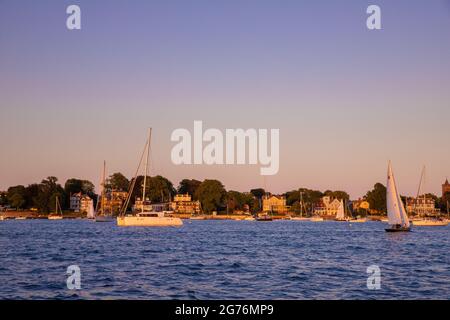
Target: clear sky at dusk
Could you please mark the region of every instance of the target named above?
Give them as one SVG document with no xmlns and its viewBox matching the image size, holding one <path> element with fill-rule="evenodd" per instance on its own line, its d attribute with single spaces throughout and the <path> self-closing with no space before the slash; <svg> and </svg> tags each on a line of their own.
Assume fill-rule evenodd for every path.
<svg viewBox="0 0 450 320">
<path fill-rule="evenodd" d="M 152 174 L 166 175 L 176 186 L 182 178 L 213 178 L 221 180 L 227 188 L 243 191 L 266 184 L 268 190 L 277 193 L 303 186 L 320 190 L 341 189 L 348 191 L 353 198 L 360 197 L 378 181 L 385 183 L 388 159 L 392 160 L 400 192 L 415 195 L 422 165 L 427 165 L 426 191 L 440 194 L 440 186 L 450 172 L 450 1 L 441 0 L 424 1 L 327 1 L 273 0 L 85 1 L 42 1 L 0 0 L 0 191 L 12 185 L 33 183 L 51 175 L 57 176 L 62 184 L 70 177 L 89 179 L 98 185 L 103 160 L 107 161 L 109 173 L 120 171 L 131 178 L 145 142 L 147 127 L 153 127 L 152 156 Z M 202 120 L 206 128 L 280 128 L 280 169 L 278 175 L 264 178 L 259 175 L 259 166 L 176 166 L 171 163 L 170 152 L 174 144 L 169 138 L 173 130 L 179 128 L 193 129 L 193 120 Z M 370 31 L 366 28 L 366 9 L 369 4 L 378 4 L 382 11 L 382 30 Z M 82 30 L 69 31 L 66 27 L 66 6 L 78 3 L 82 13 Z"/>
</svg>

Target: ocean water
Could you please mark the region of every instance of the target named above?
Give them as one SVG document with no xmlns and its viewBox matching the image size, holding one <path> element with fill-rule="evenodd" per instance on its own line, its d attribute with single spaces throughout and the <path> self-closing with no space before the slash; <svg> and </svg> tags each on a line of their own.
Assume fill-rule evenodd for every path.
<svg viewBox="0 0 450 320">
<path fill-rule="evenodd" d="M 182 228 L 118 228 L 115 223 L 96 223 L 85 220 L 64 220 L 58 221 L 36 220 L 0 221 L 0 299 L 271 299 L 450 299 L 450 227 L 416 228 L 411 233 L 391 234 L 384 232 L 385 224 L 378 222 L 352 224 L 341 222 L 317 222 L 283 221 L 263 222 L 241 221 L 185 221 Z M 71 265 L 79 265 L 81 272 L 81 290 L 68 290 L 66 268 Z M 367 268 L 371 265 L 378 265 L 381 271 L 381 290 L 367 289 Z"/>
</svg>

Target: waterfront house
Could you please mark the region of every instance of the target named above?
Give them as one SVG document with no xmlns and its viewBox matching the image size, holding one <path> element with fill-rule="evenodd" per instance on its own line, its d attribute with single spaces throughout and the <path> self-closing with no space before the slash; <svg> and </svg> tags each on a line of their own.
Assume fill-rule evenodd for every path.
<svg viewBox="0 0 450 320">
<path fill-rule="evenodd" d="M 92 199 L 87 195 L 85 195 L 80 192 L 79 193 L 71 194 L 70 197 L 70 210 L 72 210 L 75 212 L 82 212 L 87 213 L 92 204 L 93 207 L 93 199 Z"/>
<path fill-rule="evenodd" d="M 340 204 L 340 199 L 334 198 L 336 199 L 333 199 L 329 196 L 324 196 L 319 203 L 317 203 L 314 209 L 314 213 L 317 215 L 324 216 L 334 216 L 337 214 Z"/>
<path fill-rule="evenodd" d="M 174 199 L 171 203 L 171 208 L 174 212 L 178 213 L 189 214 L 199 214 L 201 206 L 199 201 L 193 201 L 190 195 L 188 194 L 179 194 L 175 195 Z"/>
<path fill-rule="evenodd" d="M 289 207 L 286 204 L 286 199 L 284 196 L 272 195 L 266 195 L 263 199 L 263 211 L 266 212 L 280 213 L 284 214 L 288 212 Z"/>
<path fill-rule="evenodd" d="M 440 210 L 439 209 L 435 207 L 435 200 L 430 197 L 425 197 L 421 196 L 417 198 L 407 198 L 406 203 L 406 210 L 408 214 L 415 213 L 415 214 L 424 215 L 430 215 L 439 214 Z"/>
</svg>

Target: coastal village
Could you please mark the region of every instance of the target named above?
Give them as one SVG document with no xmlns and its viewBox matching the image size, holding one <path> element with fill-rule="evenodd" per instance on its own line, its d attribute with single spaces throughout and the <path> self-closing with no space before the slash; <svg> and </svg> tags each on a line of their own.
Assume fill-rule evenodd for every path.
<svg viewBox="0 0 450 320">
<path fill-rule="evenodd" d="M 274 219 L 289 219 L 293 217 L 319 217 L 325 220 L 333 220 L 343 208 L 346 217 L 380 220 L 386 216 L 385 186 L 379 182 L 363 198 L 352 200 L 345 191 L 327 191 L 323 192 L 302 188 L 279 195 L 273 194 L 262 189 L 254 189 L 248 192 L 226 191 L 221 182 L 214 180 L 202 181 L 183 179 L 176 190 L 168 179 L 160 176 L 148 177 L 150 181 L 146 187 L 148 195 L 144 202 L 138 191 L 131 195 L 127 210 L 132 212 L 140 211 L 164 210 L 170 214 L 181 218 L 214 219 L 232 219 L 239 220 L 262 214 L 270 215 Z M 120 173 L 114 173 L 102 184 L 100 194 L 94 193 L 94 186 L 89 180 L 69 179 L 64 186 L 58 185 L 56 177 L 49 177 L 40 184 L 32 184 L 28 186 L 14 186 L 0 193 L 0 219 L 21 219 L 44 218 L 57 212 L 54 199 L 58 198 L 61 205 L 61 213 L 64 218 L 87 218 L 91 208 L 117 216 L 123 208 L 129 195 L 128 188 L 134 182 L 129 180 Z M 442 185 L 442 194 L 438 196 L 431 194 L 423 194 L 416 197 L 401 197 L 409 216 L 425 216 L 429 217 L 448 216 L 450 197 L 450 185 L 448 178 Z M 143 176 L 138 176 L 135 182 L 141 185 L 141 191 Z"/>
</svg>

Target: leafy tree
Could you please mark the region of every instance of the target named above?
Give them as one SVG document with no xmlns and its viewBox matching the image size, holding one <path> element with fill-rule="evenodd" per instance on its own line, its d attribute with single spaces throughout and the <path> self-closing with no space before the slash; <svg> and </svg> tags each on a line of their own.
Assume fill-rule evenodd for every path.
<svg viewBox="0 0 450 320">
<path fill-rule="evenodd" d="M 370 208 L 378 211 L 379 212 L 386 212 L 386 187 L 382 184 L 377 182 L 374 186 L 373 190 L 368 191 L 365 197 L 366 201 L 368 201 L 370 205 Z"/>
<path fill-rule="evenodd" d="M 13 207 L 17 209 L 22 209 L 25 207 L 26 201 L 26 188 L 22 185 L 17 185 L 19 186 L 15 186 L 8 188 L 7 193 L 7 199 L 9 204 Z"/>
<path fill-rule="evenodd" d="M 64 186 L 65 193 L 69 194 L 68 195 L 81 192 L 81 193 L 86 194 L 94 194 L 95 190 L 95 187 L 93 183 L 87 180 L 82 180 L 74 178 L 72 178 L 67 180 Z"/>
<path fill-rule="evenodd" d="M 7 192 L 0 192 L 0 206 L 3 206 L 8 204 L 7 196 Z"/>
<path fill-rule="evenodd" d="M 154 177 L 147 177 L 146 188 L 146 199 L 148 199 L 154 203 L 160 202 L 164 202 L 168 201 L 175 195 L 176 191 L 173 186 L 172 182 L 164 177 L 158 175 Z M 138 176 L 136 179 L 136 183 L 133 190 L 132 195 L 133 200 L 137 198 L 142 198 L 142 193 L 144 182 L 144 176 Z"/>
<path fill-rule="evenodd" d="M 23 208 L 26 202 L 25 198 L 22 194 L 18 193 L 14 193 L 10 198 L 9 201 L 11 206 L 17 209 Z"/>
<path fill-rule="evenodd" d="M 346 201 L 350 199 L 350 197 L 348 193 L 344 191 L 332 191 L 328 190 L 324 192 L 325 197 L 326 196 L 329 196 L 333 198 L 342 199 Z"/>
<path fill-rule="evenodd" d="M 35 205 L 35 200 L 36 198 L 39 194 L 39 184 L 31 184 L 26 187 L 26 194 L 25 199 L 26 197 L 26 207 L 29 208 L 34 207 Z"/>
<path fill-rule="evenodd" d="M 258 189 L 251 189 L 250 192 L 252 195 L 258 199 L 261 199 L 265 194 L 266 193 L 264 189 L 260 188 L 256 188 Z"/>
<path fill-rule="evenodd" d="M 39 186 L 39 192 L 37 196 L 34 201 L 36 206 L 39 210 L 39 211 L 48 213 L 55 210 L 55 199 L 58 195 L 61 206 L 63 207 L 65 203 L 65 192 L 63 188 L 57 183 L 58 179 L 52 176 L 46 179 L 42 180 L 41 184 Z"/>
<path fill-rule="evenodd" d="M 211 213 L 214 211 L 218 211 L 224 204 L 226 197 L 226 191 L 223 185 L 220 181 L 216 180 L 209 180 L 207 179 L 202 182 L 198 188 L 196 192 L 196 197 L 201 203 L 203 211 L 207 213 Z"/>
<path fill-rule="evenodd" d="M 196 197 L 196 191 L 200 185 L 201 183 L 200 181 L 193 179 L 184 179 L 179 183 L 178 192 L 180 194 L 189 194 L 194 199 L 192 200 L 197 200 Z"/>
<path fill-rule="evenodd" d="M 108 180 L 109 180 L 109 186 L 112 190 L 117 191 L 128 191 L 130 181 L 121 173 L 119 172 L 111 175 Z"/>
</svg>

